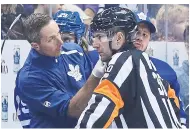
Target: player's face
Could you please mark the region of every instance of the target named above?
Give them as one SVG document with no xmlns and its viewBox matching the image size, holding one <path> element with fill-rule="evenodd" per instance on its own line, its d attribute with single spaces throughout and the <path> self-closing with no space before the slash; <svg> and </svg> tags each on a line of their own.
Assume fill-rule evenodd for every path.
<svg viewBox="0 0 190 129">
<path fill-rule="evenodd" d="M 43 27 L 40 32 L 41 36 L 41 43 L 39 45 L 39 51 L 38 49 L 39 53 L 40 53 L 47 56 L 55 57 L 60 55 L 61 46 L 63 42 L 61 39 L 60 33 L 59 32 L 59 28 L 55 21 L 53 20 L 51 20 L 49 24 Z"/>
<path fill-rule="evenodd" d="M 75 43 L 75 34 L 73 33 L 62 32 L 61 35 L 61 39 L 62 37 L 63 42 L 70 42 Z"/>
<path fill-rule="evenodd" d="M 187 24 L 189 23 L 189 17 L 186 17 L 189 15 L 188 12 L 182 12 L 182 15 L 177 17 L 175 20 L 175 25 L 174 23 L 172 27 L 173 31 L 172 31 L 176 39 L 180 40 L 178 41 L 183 41 L 183 33 Z"/>
<path fill-rule="evenodd" d="M 148 25 L 146 25 L 142 23 L 141 22 L 138 26 L 138 31 L 136 37 L 136 41 L 135 39 L 134 45 L 138 50 L 145 51 L 146 50 L 149 43 L 150 37 L 150 32 L 147 26 Z"/>
<path fill-rule="evenodd" d="M 107 33 L 98 32 L 94 33 L 93 46 L 95 48 L 96 48 L 100 56 L 102 61 L 105 62 L 109 61 L 110 60 L 112 55 L 112 51 L 110 49 L 109 45 L 109 41 L 106 34 Z"/>
</svg>

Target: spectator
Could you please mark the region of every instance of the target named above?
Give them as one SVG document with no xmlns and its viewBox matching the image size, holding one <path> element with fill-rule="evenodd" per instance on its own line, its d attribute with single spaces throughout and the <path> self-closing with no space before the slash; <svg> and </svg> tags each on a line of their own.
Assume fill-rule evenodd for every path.
<svg viewBox="0 0 190 129">
<path fill-rule="evenodd" d="M 33 12 L 34 14 L 34 8 L 32 4 L 23 4 L 24 12 L 24 13 L 26 17 L 32 14 Z"/>
<path fill-rule="evenodd" d="M 147 15 L 151 18 L 156 18 L 156 14 L 157 16 L 158 11 L 161 7 L 163 4 L 147 4 L 148 14 Z"/>
<path fill-rule="evenodd" d="M 89 16 L 85 13 L 84 12 L 81 8 L 76 5 L 69 4 L 65 4 L 61 6 L 62 8 L 62 10 L 67 11 L 78 12 L 79 13 L 81 18 L 84 22 L 84 24 L 89 25 L 91 21 L 91 20 L 94 18 Z"/>
<path fill-rule="evenodd" d="M 49 5 L 47 4 L 35 4 L 33 5 L 34 9 L 34 13 L 40 13 L 44 14 L 49 15 Z"/>
<path fill-rule="evenodd" d="M 183 33 L 185 29 L 185 27 L 188 21 L 189 17 L 189 11 L 188 7 L 181 5 L 167 5 L 168 10 L 168 14 L 167 18 L 168 22 L 168 41 L 175 41 L 180 42 L 178 41 L 183 41 Z M 165 21 L 166 23 L 165 15 L 166 11 L 165 10 L 165 5 L 162 5 L 162 6 L 159 10 L 156 16 L 157 26 L 158 31 L 160 38 L 160 40 L 164 40 L 165 34 Z"/>
<path fill-rule="evenodd" d="M 59 10 L 61 9 L 61 5 L 59 4 L 50 4 L 52 5 L 48 4 L 33 4 L 34 9 L 34 13 L 40 13 L 48 15 L 50 15 L 50 11 L 49 13 L 50 9 L 50 5 L 52 8 L 52 16 Z"/>
<path fill-rule="evenodd" d="M 177 70 L 180 72 L 177 72 L 178 76 L 178 79 L 181 87 L 180 90 L 181 88 L 180 93 L 181 99 L 184 104 L 184 107 L 188 116 L 187 117 L 187 121 L 183 119 L 184 122 L 187 122 L 187 126 L 189 129 L 189 60 L 185 60 L 184 62 L 183 60 L 182 67 Z M 188 59 L 189 57 L 189 26 L 190 25 L 186 26 L 186 28 L 183 34 L 184 38 L 185 45 L 188 55 Z"/>
<path fill-rule="evenodd" d="M 98 10 L 98 4 L 75 4 L 82 9 L 85 13 L 85 14 L 91 18 L 92 20 L 96 14 Z"/>
<path fill-rule="evenodd" d="M 18 11 L 18 6 L 15 4 L 2 4 L 1 7 L 1 39 L 4 39 L 6 35 L 9 28 L 15 19 L 18 14 L 16 11 Z M 22 24 L 20 19 L 12 28 L 9 32 L 8 39 L 16 39 L 18 40 L 25 39 L 24 34 L 23 36 Z M 21 14 L 22 18 L 24 17 Z"/>
</svg>

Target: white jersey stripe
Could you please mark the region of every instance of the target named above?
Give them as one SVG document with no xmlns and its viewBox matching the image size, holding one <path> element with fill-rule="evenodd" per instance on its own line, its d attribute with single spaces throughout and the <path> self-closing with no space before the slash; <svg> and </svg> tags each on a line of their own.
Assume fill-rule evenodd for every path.
<svg viewBox="0 0 190 129">
<path fill-rule="evenodd" d="M 117 53 L 113 55 L 111 60 L 108 65 L 112 64 L 116 64 L 115 63 L 119 57 L 123 52 L 118 52 L 120 53 Z"/>
<path fill-rule="evenodd" d="M 174 111 L 173 109 L 172 111 L 173 107 L 169 99 L 167 100 L 168 102 L 170 111 L 171 111 L 173 117 L 176 124 L 180 126 L 182 125 L 180 124 Z"/>
<path fill-rule="evenodd" d="M 120 118 L 123 128 L 127 129 L 128 127 L 126 122 L 123 116 L 123 113 L 122 115 L 121 113 Z"/>
<path fill-rule="evenodd" d="M 123 83 L 129 75 L 133 68 L 132 57 L 133 56 L 129 56 L 128 58 L 122 66 L 118 73 L 117 74 L 117 75 L 114 80 L 113 82 L 116 83 L 119 88 L 120 88 Z M 124 71 L 126 72 L 123 72 Z"/>
<path fill-rule="evenodd" d="M 61 51 L 61 54 L 70 55 L 70 54 L 79 53 L 79 55 L 83 56 L 83 53 L 79 52 L 76 50 L 72 50 L 70 51 Z"/>
<path fill-rule="evenodd" d="M 150 103 L 152 108 L 156 115 L 158 120 L 160 123 L 162 127 L 163 128 L 167 128 L 166 124 L 163 118 L 160 108 L 155 96 L 154 95 L 151 90 L 150 87 L 147 76 L 147 74 L 144 64 L 143 65 L 142 60 L 140 60 L 140 76 L 144 86 L 146 92 Z"/>
<path fill-rule="evenodd" d="M 142 54 L 144 57 L 150 69 L 152 69 L 152 68 L 151 64 L 149 60 L 150 60 L 147 53 L 143 52 Z"/>
<path fill-rule="evenodd" d="M 154 65 L 150 59 L 150 62 L 154 70 L 157 71 L 156 67 Z"/>
<path fill-rule="evenodd" d="M 162 100 L 166 108 L 169 115 L 170 120 L 172 124 L 172 128 L 176 128 L 176 127 L 173 122 L 171 118 L 171 115 L 170 115 L 168 107 L 167 107 L 165 98 L 162 98 Z"/>
<path fill-rule="evenodd" d="M 112 128 L 117 129 L 118 128 L 115 122 L 115 119 L 108 128 Z"/>
<path fill-rule="evenodd" d="M 141 97 L 139 98 L 141 98 L 141 102 L 143 111 L 145 118 L 145 119 L 147 123 L 147 127 L 150 128 L 155 128 L 155 127 L 149 115 L 147 110 Z"/>
<path fill-rule="evenodd" d="M 26 120 L 20 121 L 22 126 L 30 125 L 30 123 L 31 119 Z"/>
<path fill-rule="evenodd" d="M 95 110 L 93 114 L 91 114 L 87 123 L 87 128 L 92 128 L 93 125 L 101 116 L 103 114 L 110 103 L 110 102 L 107 98 L 103 97 L 102 101 L 99 103 Z"/>
<path fill-rule="evenodd" d="M 80 125 L 82 120 L 84 116 L 86 111 L 88 110 L 93 103 L 95 103 L 95 99 L 96 95 L 92 94 L 92 96 L 88 103 L 88 105 L 82 113 L 75 128 L 78 128 L 76 129 L 80 128 Z"/>
</svg>

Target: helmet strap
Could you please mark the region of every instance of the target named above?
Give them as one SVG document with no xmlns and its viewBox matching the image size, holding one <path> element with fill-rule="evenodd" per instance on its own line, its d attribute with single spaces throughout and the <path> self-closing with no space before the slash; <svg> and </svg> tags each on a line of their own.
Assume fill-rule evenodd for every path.
<svg viewBox="0 0 190 129">
<path fill-rule="evenodd" d="M 109 47 L 112 52 L 112 56 L 113 55 L 119 51 L 114 49 L 112 47 L 112 41 L 109 41 Z"/>
</svg>

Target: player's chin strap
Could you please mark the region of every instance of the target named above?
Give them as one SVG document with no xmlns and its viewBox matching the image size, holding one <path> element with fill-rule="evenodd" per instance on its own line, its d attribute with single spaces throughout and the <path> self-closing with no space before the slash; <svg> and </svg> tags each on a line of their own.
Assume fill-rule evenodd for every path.
<svg viewBox="0 0 190 129">
<path fill-rule="evenodd" d="M 126 43 L 125 42 L 119 50 L 120 51 L 126 51 L 131 49 L 135 49 L 135 47 L 133 43 L 135 42 L 138 30 L 137 32 L 137 25 L 133 30 L 129 32 L 127 37 L 125 37 Z"/>
<path fill-rule="evenodd" d="M 126 42 L 122 45 L 120 49 L 117 50 L 113 49 L 112 44 L 112 40 L 109 40 L 109 45 L 111 52 L 112 50 L 112 55 L 113 55 L 118 52 L 121 51 L 119 52 L 130 50 L 128 49 L 133 49 L 136 47 L 133 45 L 133 41 L 134 42 L 136 38 L 135 39 L 137 32 L 137 26 L 135 26 L 133 30 L 129 32 L 128 31 L 128 35 L 129 36 L 125 37 Z"/>
<path fill-rule="evenodd" d="M 132 41 L 124 43 L 120 49 L 119 50 L 120 52 L 125 51 L 132 49 L 136 49 L 135 48 Z"/>
<path fill-rule="evenodd" d="M 112 41 L 109 41 L 109 47 L 112 52 L 112 56 L 113 55 L 119 51 L 114 49 L 112 47 Z"/>
<path fill-rule="evenodd" d="M 109 41 L 109 47 L 112 52 L 112 56 L 113 55 L 118 52 L 126 51 L 130 49 L 134 49 L 136 47 L 133 45 L 133 41 L 129 40 L 131 41 L 125 41 L 127 42 L 123 44 L 120 49 L 116 50 L 112 48 L 112 41 Z"/>
</svg>

